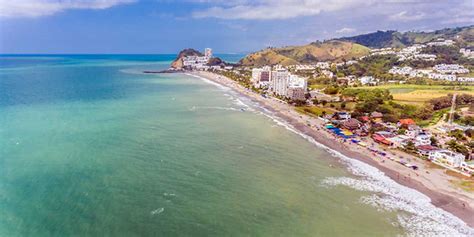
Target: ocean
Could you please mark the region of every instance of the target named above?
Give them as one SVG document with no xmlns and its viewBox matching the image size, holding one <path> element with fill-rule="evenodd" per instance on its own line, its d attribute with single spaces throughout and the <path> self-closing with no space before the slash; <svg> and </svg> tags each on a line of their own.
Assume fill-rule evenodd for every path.
<svg viewBox="0 0 474 237">
<path fill-rule="evenodd" d="M 143 70 L 166 69 L 175 55 L 1 55 L 0 60 L 0 236 L 366 236 L 429 235 L 473 235 L 474 231 L 456 217 L 431 205 L 428 197 L 416 191 L 400 186 L 374 168 L 325 148 L 297 131 L 276 116 L 229 89 L 186 74 L 142 74 Z M 239 55 L 219 55 L 224 59 L 236 61 Z"/>
</svg>

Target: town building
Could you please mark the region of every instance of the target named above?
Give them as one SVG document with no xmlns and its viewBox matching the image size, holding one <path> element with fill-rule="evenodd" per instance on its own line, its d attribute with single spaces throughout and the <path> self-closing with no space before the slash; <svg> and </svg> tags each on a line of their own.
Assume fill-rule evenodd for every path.
<svg viewBox="0 0 474 237">
<path fill-rule="evenodd" d="M 283 96 L 285 97 L 287 96 L 287 92 L 289 79 L 289 73 L 287 69 L 280 67 L 278 67 L 271 72 L 270 89 L 275 95 Z"/>
<path fill-rule="evenodd" d="M 431 136 L 423 133 L 422 133 L 415 136 L 415 146 L 431 145 Z"/>
<path fill-rule="evenodd" d="M 205 51 L 205 55 L 204 56 L 208 58 L 212 58 L 213 55 L 212 50 L 211 48 L 206 48 Z"/>
<path fill-rule="evenodd" d="M 430 157 L 434 155 L 434 153 L 439 151 L 441 150 L 437 147 L 429 145 L 418 145 L 420 146 L 416 146 L 418 154 L 422 155 L 423 156 Z"/>
<path fill-rule="evenodd" d="M 306 92 L 303 88 L 299 87 L 289 87 L 287 91 L 287 97 L 292 100 L 295 101 L 305 101 L 306 99 L 305 94 L 306 96 Z"/>
<path fill-rule="evenodd" d="M 438 38 L 440 39 L 436 39 L 436 41 L 427 43 L 428 46 L 450 46 L 454 44 L 454 41 L 452 40 L 446 40 L 442 38 Z"/>
<path fill-rule="evenodd" d="M 392 147 L 395 148 L 400 148 L 405 147 L 409 140 L 410 140 L 408 136 L 404 135 L 400 135 L 392 137 L 391 138 L 386 138 L 392 143 Z"/>
<path fill-rule="evenodd" d="M 271 78 L 271 69 L 269 66 L 265 66 L 261 68 L 253 68 L 252 70 L 252 74 L 251 81 L 256 88 L 263 88 L 268 86 L 270 82 Z"/>
<path fill-rule="evenodd" d="M 377 85 L 378 81 L 378 79 L 373 78 L 375 77 L 369 76 L 363 76 L 365 77 L 361 77 L 358 79 L 362 85 Z"/>
<path fill-rule="evenodd" d="M 405 132 L 405 135 L 411 138 L 415 138 L 421 131 L 421 128 L 420 127 L 416 125 L 410 124 L 411 125 L 407 125 L 407 128 Z"/>
<path fill-rule="evenodd" d="M 379 112 L 375 111 L 370 114 L 370 118 L 375 122 L 382 122 L 383 114 Z"/>
<path fill-rule="evenodd" d="M 209 66 L 207 65 L 212 56 L 212 49 L 208 48 L 206 48 L 205 51 L 205 55 L 203 56 L 187 56 L 182 59 L 183 61 L 183 65 L 185 68 L 192 69 L 201 70 L 205 70 L 209 69 Z"/>
<path fill-rule="evenodd" d="M 356 119 L 352 118 L 351 118 L 342 122 L 342 127 L 347 129 L 350 130 L 355 130 L 361 128 L 362 124 L 361 122 Z"/>
<path fill-rule="evenodd" d="M 447 150 L 439 150 L 437 151 L 431 153 L 433 154 L 430 154 L 429 159 L 433 162 L 443 166 L 447 166 L 451 168 L 456 168 L 461 166 L 465 159 L 465 156 L 462 154 Z"/>
<path fill-rule="evenodd" d="M 351 119 L 351 114 L 347 112 L 336 112 L 334 115 L 334 117 L 338 120 L 347 120 Z"/>
<path fill-rule="evenodd" d="M 464 74 L 469 73 L 469 69 L 464 68 L 464 66 L 457 64 L 438 64 L 433 67 L 433 71 L 434 70 L 437 72 L 445 74 Z"/>
<path fill-rule="evenodd" d="M 299 100 L 301 101 L 306 100 L 305 96 L 307 89 L 307 79 L 296 75 L 290 74 L 288 80 L 288 84 L 287 97 L 288 97 L 292 100 Z"/>
</svg>

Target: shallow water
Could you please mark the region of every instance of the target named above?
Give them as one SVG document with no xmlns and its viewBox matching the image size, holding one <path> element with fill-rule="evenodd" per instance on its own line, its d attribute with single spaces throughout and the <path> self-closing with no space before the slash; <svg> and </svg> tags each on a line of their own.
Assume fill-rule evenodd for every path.
<svg viewBox="0 0 474 237">
<path fill-rule="evenodd" d="M 62 56 L 0 57 L 0 74 L 0 236 L 91 236 L 249 236 L 395 236 L 401 234 L 469 234 L 470 229 L 453 216 L 431 206 L 425 196 L 398 185 L 371 167 L 326 150 L 306 137 L 291 131 L 291 127 L 229 90 L 190 76 L 177 74 L 145 75 L 138 73 L 143 69 L 161 69 L 168 65 L 170 56 Z"/>
</svg>

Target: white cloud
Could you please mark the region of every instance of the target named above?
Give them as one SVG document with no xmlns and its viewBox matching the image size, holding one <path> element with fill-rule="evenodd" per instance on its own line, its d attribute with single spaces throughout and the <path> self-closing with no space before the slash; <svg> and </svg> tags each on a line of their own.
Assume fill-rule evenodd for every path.
<svg viewBox="0 0 474 237">
<path fill-rule="evenodd" d="M 337 34 L 341 34 L 352 33 L 356 31 L 357 30 L 353 28 L 349 28 L 345 27 L 336 31 Z"/>
<path fill-rule="evenodd" d="M 390 16 L 389 15 L 389 19 L 395 21 L 413 21 L 425 19 L 427 16 L 426 14 L 422 12 L 410 13 L 407 11 L 402 11 L 398 13 Z"/>
<path fill-rule="evenodd" d="M 228 1 L 225 6 L 216 6 L 200 11 L 193 12 L 193 17 L 198 18 L 212 17 L 226 19 L 255 19 L 260 20 L 283 19 L 305 16 L 313 16 L 325 11 L 329 12 L 346 9 L 357 6 L 361 6 L 373 4 L 375 0 L 293 0 L 257 0 L 253 1 L 235 0 L 233 5 L 232 1 Z"/>
<path fill-rule="evenodd" d="M 131 3 L 137 0 L 0 0 L 0 17 L 7 17 L 11 18 L 24 17 L 38 17 L 42 16 L 51 15 L 70 9 L 94 9 L 96 10 L 105 9 L 121 4 Z"/>
</svg>

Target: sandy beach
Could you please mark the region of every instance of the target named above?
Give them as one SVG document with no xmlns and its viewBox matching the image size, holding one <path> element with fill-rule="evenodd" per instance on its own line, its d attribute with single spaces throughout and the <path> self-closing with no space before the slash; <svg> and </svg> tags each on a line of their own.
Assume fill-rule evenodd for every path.
<svg viewBox="0 0 474 237">
<path fill-rule="evenodd" d="M 202 77 L 230 88 L 276 114 L 279 118 L 283 119 L 304 134 L 310 136 L 319 143 L 348 157 L 359 160 L 380 170 L 396 182 L 402 185 L 416 190 L 428 196 L 431 200 L 432 204 L 458 217 L 468 224 L 470 227 L 474 227 L 474 193 L 462 189 L 452 184 L 451 180 L 458 180 L 459 178 L 446 174 L 445 169 L 437 168 L 433 168 L 433 164 L 402 152 L 385 148 L 373 143 L 370 138 L 365 140 L 372 148 L 386 151 L 389 156 L 398 157 L 402 156 L 410 161 L 410 163 L 418 166 L 420 170 L 414 170 L 403 166 L 396 162 L 386 158 L 379 157 L 363 147 L 343 141 L 324 129 L 324 122 L 320 119 L 299 113 L 293 109 L 294 107 L 274 98 L 265 98 L 243 87 L 236 82 L 230 79 L 220 75 L 208 72 L 192 72 L 190 74 Z"/>
</svg>

